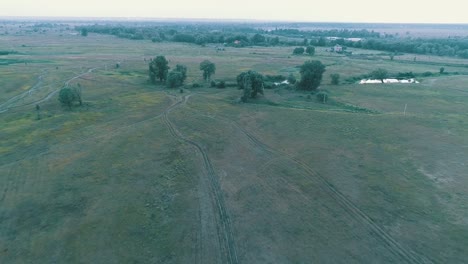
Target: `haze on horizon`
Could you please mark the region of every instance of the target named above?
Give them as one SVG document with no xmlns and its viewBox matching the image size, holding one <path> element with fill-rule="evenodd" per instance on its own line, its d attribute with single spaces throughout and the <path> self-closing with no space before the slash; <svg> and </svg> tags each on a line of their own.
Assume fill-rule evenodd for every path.
<svg viewBox="0 0 468 264">
<path fill-rule="evenodd" d="M 50 0 L 39 1 L 35 0 L 2 0 L 0 12 L 0 17 L 102 17 L 145 18 L 239 19 L 278 21 L 329 22 L 371 22 L 394 23 L 468 23 L 468 18 L 464 9 L 465 3 L 461 0 L 448 0 L 441 2 L 431 2 L 423 0 L 399 0 L 387 1 L 359 0 L 349 1 L 343 0 L 327 1 L 316 1 L 292 0 L 288 1 L 214 0 L 204 0 L 192 1 L 188 0 L 170 1 L 144 0 L 121 1 L 97 0 L 82 0 L 78 1 Z"/>
</svg>

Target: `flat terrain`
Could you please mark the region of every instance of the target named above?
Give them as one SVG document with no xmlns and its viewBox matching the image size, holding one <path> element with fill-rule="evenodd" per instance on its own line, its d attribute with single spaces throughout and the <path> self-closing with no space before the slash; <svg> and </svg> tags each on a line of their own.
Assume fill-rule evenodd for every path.
<svg viewBox="0 0 468 264">
<path fill-rule="evenodd" d="M 402 55 L 392 59 L 375 51 L 353 50 L 366 56 L 342 56 L 318 48 L 314 58 L 328 65 L 321 88 L 329 90 L 331 100 L 324 105 L 308 93 L 280 88 L 265 90 L 265 95 L 250 103 L 239 103 L 240 91 L 233 87 L 223 89 L 211 88 L 202 81 L 198 66 L 205 58 L 214 61 L 217 69 L 214 79 L 233 83 L 240 72 L 253 69 L 264 74 L 294 74 L 299 78 L 298 66 L 312 57 L 291 55 L 292 47 L 228 48 L 222 52 L 211 46 L 130 40 L 93 34 L 83 38 L 70 31 L 17 34 L 0 35 L 0 50 L 17 50 L 17 54 L 0 56 L 0 211 L 0 263 L 464 263 L 468 257 L 468 86 L 468 60 L 441 57 Z M 433 76 L 420 79 L 420 84 L 362 85 L 351 83 L 331 86 L 329 74 L 339 72 L 342 80 L 369 72 L 379 67 L 391 72 L 433 72 Z M 184 93 L 148 83 L 147 59 L 164 54 L 173 68 L 178 62 L 189 67 Z M 57 92 L 65 83 L 82 86 L 84 105 L 69 110 L 60 106 Z M 449 74 L 437 75 L 441 66 Z M 191 88 L 196 81 L 203 87 Z M 38 120 L 35 105 L 40 105 Z"/>
</svg>

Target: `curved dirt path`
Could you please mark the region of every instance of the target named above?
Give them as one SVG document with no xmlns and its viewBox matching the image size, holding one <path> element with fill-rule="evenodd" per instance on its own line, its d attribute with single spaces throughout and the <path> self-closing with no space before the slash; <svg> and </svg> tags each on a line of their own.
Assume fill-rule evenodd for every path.
<svg viewBox="0 0 468 264">
<path fill-rule="evenodd" d="M 41 103 L 46 101 L 48 100 L 58 92 L 59 92 L 62 87 L 54 90 L 42 98 L 25 104 L 12 106 L 11 105 L 15 103 L 17 98 L 20 99 L 24 98 L 26 96 L 30 96 L 32 91 L 36 90 L 41 87 L 44 87 L 39 84 L 42 84 L 42 79 L 45 74 L 45 73 L 38 77 L 38 81 L 32 88 L 25 92 L 21 94 L 11 98 L 6 102 L 4 104 L 0 105 L 0 113 L 3 113 L 8 111 L 11 109 L 23 107 Z M 77 75 L 65 81 L 63 87 L 64 87 L 68 86 L 70 82 L 85 75 L 92 73 L 94 71 L 100 67 L 94 67 L 96 68 L 92 68 L 85 72 Z"/>
<path fill-rule="evenodd" d="M 0 113 L 6 112 L 7 111 L 11 108 L 17 107 L 19 106 L 12 106 L 20 100 L 25 98 L 29 96 L 34 92 L 39 89 L 47 86 L 43 86 L 42 83 L 43 77 L 47 74 L 47 70 L 43 70 L 41 74 L 37 77 L 36 83 L 29 89 L 26 91 L 12 97 L 8 99 L 3 103 L 0 104 Z"/>
<path fill-rule="evenodd" d="M 180 100 L 167 109 L 164 113 L 163 116 L 164 121 L 169 129 L 172 136 L 186 143 L 191 145 L 202 155 L 204 166 L 206 170 L 210 186 L 210 190 L 212 194 L 212 198 L 217 210 L 219 219 L 218 226 L 218 237 L 220 244 L 220 248 L 223 254 L 226 258 L 227 263 L 235 264 L 238 263 L 238 258 L 233 234 L 231 225 L 231 221 L 226 207 L 223 195 L 218 178 L 210 160 L 205 150 L 200 144 L 185 137 L 179 132 L 174 124 L 169 118 L 170 111 L 186 103 L 191 95 L 183 96 L 182 100 Z"/>
<path fill-rule="evenodd" d="M 383 229 L 373 221 L 374 220 L 343 194 L 331 183 L 323 176 L 306 164 L 297 158 L 287 153 L 275 149 L 262 142 L 254 135 L 246 130 L 233 120 L 226 117 L 213 116 L 202 114 L 199 110 L 185 106 L 192 110 L 210 118 L 219 120 L 233 126 L 241 132 L 256 148 L 279 158 L 284 158 L 289 160 L 305 171 L 309 175 L 311 179 L 318 183 L 325 192 L 329 195 L 349 214 L 365 226 L 365 228 L 378 237 L 391 252 L 400 257 L 408 263 L 414 263 L 418 264 L 427 263 L 434 263 L 426 257 L 418 254 L 409 248 L 402 245 Z"/>
</svg>

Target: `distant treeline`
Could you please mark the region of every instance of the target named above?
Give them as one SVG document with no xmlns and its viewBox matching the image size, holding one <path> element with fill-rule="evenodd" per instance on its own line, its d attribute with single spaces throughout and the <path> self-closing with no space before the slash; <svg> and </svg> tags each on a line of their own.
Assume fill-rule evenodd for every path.
<svg viewBox="0 0 468 264">
<path fill-rule="evenodd" d="M 361 30 L 338 30 L 334 29 L 330 30 L 301 31 L 296 29 L 277 29 L 268 31 L 251 27 L 221 25 L 217 28 L 212 25 L 179 25 L 145 26 L 101 25 L 82 26 L 75 28 L 80 31 L 85 29 L 89 32 L 113 35 L 118 37 L 139 40 L 148 39 L 154 42 L 167 41 L 193 43 L 201 45 L 211 43 L 221 43 L 240 47 L 252 45 L 269 46 L 283 45 L 287 46 L 308 45 L 306 44 L 321 46 L 336 44 L 334 42 L 327 43 L 325 37 L 329 36 L 347 38 L 357 38 L 380 37 L 379 33 L 363 29 Z"/>
<path fill-rule="evenodd" d="M 239 47 L 255 45 L 262 46 L 305 46 L 309 45 L 318 46 L 332 46 L 337 44 L 348 47 L 385 51 L 393 53 L 408 53 L 447 56 L 457 56 L 463 58 L 468 58 L 468 38 L 448 38 L 418 39 L 396 37 L 389 34 L 382 34 L 364 29 L 356 30 L 343 29 L 315 30 L 308 31 L 295 29 L 280 29 L 266 30 L 238 25 L 231 25 L 223 24 L 219 25 L 207 24 L 196 25 L 191 24 L 163 25 L 159 26 L 137 25 L 95 25 L 75 27 L 79 31 L 85 30 L 89 32 L 113 35 L 118 37 L 139 40 L 149 39 L 154 42 L 169 41 L 191 43 L 202 45 L 210 43 Z M 356 41 L 356 37 L 362 39 Z"/>
<path fill-rule="evenodd" d="M 462 58 L 468 58 L 468 38 L 443 38 L 425 39 L 417 38 L 419 39 L 401 38 L 386 38 L 384 39 L 368 39 L 363 41 L 353 42 L 344 40 L 343 45 L 351 47 L 400 53 L 409 53 L 444 56 L 458 56 Z"/>
<path fill-rule="evenodd" d="M 307 31 L 295 29 L 276 29 L 269 32 L 271 34 L 290 37 L 308 38 L 317 37 L 327 37 L 350 38 L 380 38 L 381 34 L 377 32 L 371 31 L 365 29 L 357 30 L 340 29 L 320 30 L 315 30 Z"/>
</svg>

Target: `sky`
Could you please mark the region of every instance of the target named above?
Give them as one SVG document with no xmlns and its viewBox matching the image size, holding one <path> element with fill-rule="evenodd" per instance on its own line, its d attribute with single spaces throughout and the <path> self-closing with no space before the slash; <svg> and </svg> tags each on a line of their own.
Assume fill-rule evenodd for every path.
<svg viewBox="0 0 468 264">
<path fill-rule="evenodd" d="M 325 22 L 372 22 L 395 23 L 468 23 L 468 17 L 466 10 L 468 3 L 464 0 L 445 0 L 441 1 L 419 0 L 389 0 L 385 1 L 377 0 L 282 0 L 271 0 L 267 1 L 259 0 L 163 0 L 71 0 L 1 0 L 0 7 L 0 17 L 10 16 L 57 17 L 113 17 L 136 18 L 189 18 L 265 20 Z"/>
</svg>

